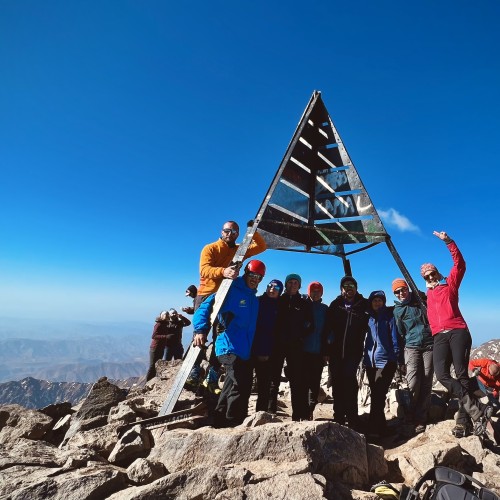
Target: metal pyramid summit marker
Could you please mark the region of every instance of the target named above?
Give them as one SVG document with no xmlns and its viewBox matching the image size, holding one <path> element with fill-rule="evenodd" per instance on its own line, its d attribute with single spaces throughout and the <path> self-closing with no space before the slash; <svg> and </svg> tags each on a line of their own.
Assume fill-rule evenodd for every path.
<svg viewBox="0 0 500 500">
<path fill-rule="evenodd" d="M 344 245 L 356 245 L 355 252 L 386 240 L 388 235 L 332 120 L 322 100 L 320 92 L 315 90 L 304 112 L 259 212 L 259 228 L 267 242 L 269 248 L 295 251 L 325 253 L 345 258 Z"/>
</svg>

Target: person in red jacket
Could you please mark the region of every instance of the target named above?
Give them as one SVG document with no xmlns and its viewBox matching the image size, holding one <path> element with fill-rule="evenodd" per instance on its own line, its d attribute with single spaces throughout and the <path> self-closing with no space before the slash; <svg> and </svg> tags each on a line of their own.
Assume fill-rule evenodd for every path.
<svg viewBox="0 0 500 500">
<path fill-rule="evenodd" d="M 500 407 L 499 397 L 500 387 L 500 364 L 494 360 L 486 358 L 481 358 L 470 360 L 469 369 L 476 378 L 479 389 L 487 396 L 490 403 L 497 412 Z"/>
<path fill-rule="evenodd" d="M 456 417 L 456 425 L 452 432 L 457 437 L 464 437 L 470 433 L 470 418 L 473 422 L 473 434 L 482 435 L 486 429 L 486 424 L 493 412 L 492 407 L 482 403 L 474 396 L 468 373 L 468 366 L 472 340 L 467 324 L 464 319 L 459 308 L 459 288 L 465 273 L 466 267 L 465 261 L 455 242 L 444 231 L 440 232 L 434 231 L 433 234 L 445 243 L 453 258 L 453 268 L 445 279 L 434 264 L 426 263 L 421 266 L 421 275 L 426 282 L 427 292 L 427 314 L 434 340 L 433 359 L 434 367 L 437 380 L 459 401 L 459 410 Z M 452 377 L 450 371 L 452 362 L 455 370 L 456 378 Z"/>
</svg>

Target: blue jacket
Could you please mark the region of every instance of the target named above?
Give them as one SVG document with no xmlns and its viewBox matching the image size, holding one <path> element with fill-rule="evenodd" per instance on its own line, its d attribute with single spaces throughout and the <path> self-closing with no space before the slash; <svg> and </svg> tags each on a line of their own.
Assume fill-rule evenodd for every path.
<svg viewBox="0 0 500 500">
<path fill-rule="evenodd" d="M 228 354 L 234 354 L 246 361 L 250 358 L 252 344 L 254 339 L 259 304 L 255 290 L 250 289 L 246 284 L 243 277 L 238 277 L 233 281 L 217 316 L 219 323 L 219 328 L 224 330 L 216 336 L 215 351 L 217 356 Z M 201 303 L 194 316 L 193 320 L 194 332 L 208 335 L 211 327 L 210 318 L 212 312 L 216 294 L 212 294 Z"/>
<path fill-rule="evenodd" d="M 403 357 L 403 350 L 400 343 L 400 337 L 398 334 L 392 308 L 389 308 L 384 305 L 375 312 L 370 306 L 368 324 L 369 330 L 365 342 L 363 363 L 366 367 L 379 368 L 384 368 L 388 362 L 392 362 L 401 364 L 404 362 Z M 373 292 L 368 299 L 370 304 L 374 294 L 381 296 L 385 299 L 383 292 Z"/>
<path fill-rule="evenodd" d="M 258 356 L 270 356 L 274 347 L 275 337 L 275 327 L 278 308 L 278 298 L 271 298 L 265 293 L 258 297 L 259 303 L 259 307 L 256 330 L 252 350 L 252 354 Z"/>
<path fill-rule="evenodd" d="M 308 299 L 312 306 L 314 322 L 314 331 L 304 339 L 304 351 L 309 353 L 320 354 L 324 350 L 326 343 L 325 334 L 326 336 L 326 318 L 328 310 L 328 306 L 322 303 L 321 299 L 317 301 L 313 301 Z"/>
</svg>

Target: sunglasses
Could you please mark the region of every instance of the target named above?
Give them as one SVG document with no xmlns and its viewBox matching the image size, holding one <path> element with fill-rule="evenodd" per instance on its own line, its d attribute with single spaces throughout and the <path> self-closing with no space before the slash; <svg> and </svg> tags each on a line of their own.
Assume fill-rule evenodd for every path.
<svg viewBox="0 0 500 500">
<path fill-rule="evenodd" d="M 408 289 L 406 288 L 401 288 L 394 291 L 395 296 L 396 295 L 400 295 L 408 292 Z"/>
<path fill-rule="evenodd" d="M 258 280 L 260 282 L 263 278 L 263 276 L 259 274 L 251 272 L 247 273 L 247 275 L 250 278 Z"/>
<path fill-rule="evenodd" d="M 223 228 L 222 231 L 223 233 L 228 234 L 237 234 L 239 231 L 236 229 L 227 228 Z"/>
<path fill-rule="evenodd" d="M 431 279 L 436 277 L 438 273 L 435 271 L 433 271 L 424 276 L 424 280 L 426 281 L 430 281 Z"/>
<path fill-rule="evenodd" d="M 356 285 L 354 283 L 348 282 L 344 284 L 341 286 L 344 288 L 356 288 Z"/>
<path fill-rule="evenodd" d="M 267 287 L 269 290 L 274 289 L 278 291 L 278 292 L 281 291 L 281 287 L 280 287 L 277 285 L 273 284 L 269 284 Z"/>
</svg>

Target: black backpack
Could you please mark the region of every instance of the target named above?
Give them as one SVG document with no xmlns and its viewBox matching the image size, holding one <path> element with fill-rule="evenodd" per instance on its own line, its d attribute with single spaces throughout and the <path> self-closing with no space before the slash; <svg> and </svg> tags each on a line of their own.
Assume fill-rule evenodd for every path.
<svg viewBox="0 0 500 500">
<path fill-rule="evenodd" d="M 401 495 L 401 500 L 500 500 L 500 497 L 490 490 L 486 489 L 481 483 L 472 477 L 449 468 L 448 467 L 438 466 L 427 471 L 420 479 L 415 486 L 408 491 L 405 496 Z M 419 490 L 426 481 L 432 481 L 431 486 L 426 489 L 422 497 L 419 495 Z"/>
</svg>

